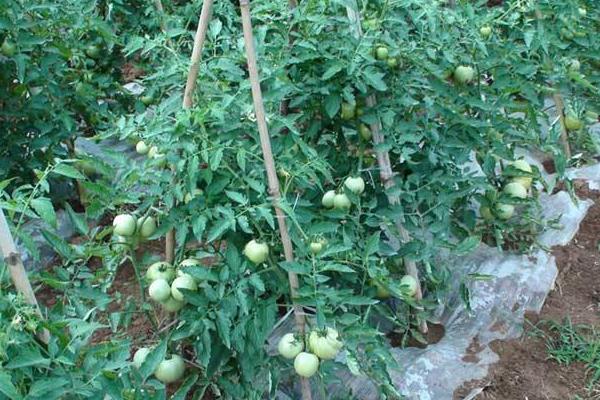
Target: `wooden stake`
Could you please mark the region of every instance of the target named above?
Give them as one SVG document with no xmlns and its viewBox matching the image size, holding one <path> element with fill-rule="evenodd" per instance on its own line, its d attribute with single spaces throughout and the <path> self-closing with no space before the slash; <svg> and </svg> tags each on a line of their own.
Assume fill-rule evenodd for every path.
<svg viewBox="0 0 600 400">
<path fill-rule="evenodd" d="M 376 150 L 376 155 L 378 164 L 380 171 L 380 178 L 385 189 L 387 190 L 393 186 L 393 173 L 388 150 Z M 422 300 L 422 289 L 420 283 L 418 270 L 415 262 L 404 256 L 404 263 L 407 273 L 415 278 L 417 285 L 417 290 L 415 296 L 416 300 Z M 350 21 L 354 23 L 354 33 L 358 38 L 363 35 L 361 24 L 360 17 L 353 9 L 348 7 L 347 12 Z M 380 123 L 378 121 L 370 125 L 373 136 L 374 147 L 377 149 L 379 145 L 384 143 L 385 139 L 384 135 L 381 131 Z M 400 217 L 396 219 L 395 224 L 400 235 L 400 242 L 405 243 L 410 242 L 410 234 L 403 225 L 404 219 Z M 400 203 L 399 195 L 387 194 L 388 200 L 391 205 L 396 205 Z M 369 95 L 366 100 L 367 106 L 373 108 L 376 104 L 376 95 Z M 428 332 L 427 321 L 421 320 L 419 326 L 420 331 L 424 334 Z"/>
<path fill-rule="evenodd" d="M 26 302 L 34 307 L 39 316 L 42 317 L 40 309 L 26 272 L 23 265 L 20 255 L 17 250 L 8 224 L 2 209 L 0 209 L 0 249 L 5 262 L 8 266 L 13 283 L 18 292 L 22 294 Z M 40 340 L 46 344 L 49 342 L 49 333 L 45 328 L 36 335 Z"/>
<path fill-rule="evenodd" d="M 193 96 L 199 71 L 203 46 L 205 41 L 206 35 L 212 12 L 213 0 L 205 0 L 203 4 L 194 40 L 193 49 L 191 57 L 191 62 L 184 91 L 183 104 L 183 109 L 190 109 L 193 104 Z M 165 258 L 167 262 L 173 264 L 175 257 L 175 229 L 172 229 L 167 232 L 165 246 Z"/>
<path fill-rule="evenodd" d="M 285 216 L 279 205 L 281 198 L 279 183 L 271 146 L 260 85 L 253 34 L 248 0 L 240 0 L 240 5 L 246 54 L 255 112 L 267 176 L 269 190 L 276 215 L 286 261 L 290 262 L 294 260 L 293 248 L 286 223 Z M 298 333 L 305 333 L 305 320 L 302 308 L 294 303 L 294 312 Z M 292 272 L 287 272 L 290 285 L 292 300 L 296 299 L 299 286 L 298 276 Z M 301 381 L 302 399 L 307 400 L 312 399 L 309 380 L 302 377 Z"/>
</svg>

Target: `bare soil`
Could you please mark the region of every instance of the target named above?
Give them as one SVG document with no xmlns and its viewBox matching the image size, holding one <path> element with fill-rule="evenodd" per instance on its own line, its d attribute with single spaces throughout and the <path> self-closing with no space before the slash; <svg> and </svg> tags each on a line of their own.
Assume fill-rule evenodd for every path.
<svg viewBox="0 0 600 400">
<path fill-rule="evenodd" d="M 468 383 L 454 393 L 454 399 L 464 399 L 473 388 L 484 387 L 484 391 L 474 399 L 521 400 L 584 400 L 600 399 L 600 387 L 587 390 L 588 376 L 585 365 L 576 363 L 566 366 L 549 359 L 545 341 L 537 335 L 533 335 L 535 325 L 542 321 L 551 321 L 562 322 L 569 317 L 574 324 L 582 324 L 600 327 L 600 193 L 590 191 L 582 184 L 576 184 L 579 197 L 592 199 L 595 203 L 590 209 L 575 238 L 568 246 L 558 247 L 553 250 L 559 271 L 555 290 L 550 293 L 540 315 L 527 315 L 526 331 L 522 338 L 510 341 L 496 341 L 490 346 L 500 357 L 500 361 L 493 366 L 485 379 Z"/>
</svg>

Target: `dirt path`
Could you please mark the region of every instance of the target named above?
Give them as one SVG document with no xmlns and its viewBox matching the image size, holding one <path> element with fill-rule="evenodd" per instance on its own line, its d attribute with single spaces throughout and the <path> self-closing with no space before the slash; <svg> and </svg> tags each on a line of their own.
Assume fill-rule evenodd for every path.
<svg viewBox="0 0 600 400">
<path fill-rule="evenodd" d="M 483 381 L 471 382 L 455 393 L 455 399 L 462 399 L 474 387 L 486 387 L 475 399 L 513 400 L 584 400 L 600 399 L 600 385 L 590 391 L 586 390 L 586 385 L 590 377 L 586 371 L 586 366 L 581 363 L 574 363 L 568 366 L 559 364 L 553 360 L 549 360 L 546 342 L 539 334 L 549 334 L 548 326 L 541 324 L 541 331 L 533 326 L 542 321 L 564 322 L 566 318 L 570 318 L 574 324 L 584 324 L 600 328 L 600 193 L 592 192 L 580 186 L 578 191 L 580 198 L 590 198 L 595 202 L 582 224 L 577 235 L 570 245 L 553 249 L 553 253 L 556 258 L 559 274 L 554 291 L 550 293 L 540 315 L 528 316 L 525 335 L 519 339 L 511 341 L 499 341 L 492 343 L 491 347 L 500 356 L 500 360 Z"/>
</svg>

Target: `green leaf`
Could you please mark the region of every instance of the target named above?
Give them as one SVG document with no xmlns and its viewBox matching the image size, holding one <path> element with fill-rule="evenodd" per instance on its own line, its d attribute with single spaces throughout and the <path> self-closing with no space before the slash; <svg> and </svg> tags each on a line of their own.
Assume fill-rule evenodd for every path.
<svg viewBox="0 0 600 400">
<path fill-rule="evenodd" d="M 379 250 L 380 235 L 379 232 L 374 232 L 368 239 L 365 248 L 365 256 L 369 256 L 375 253 Z"/>
<path fill-rule="evenodd" d="M 221 311 L 216 312 L 217 317 L 216 321 L 218 329 L 218 333 L 223 343 L 228 349 L 231 348 L 231 344 L 230 337 L 231 335 L 230 328 L 232 324 L 230 319 L 228 315 L 227 315 Z"/>
<path fill-rule="evenodd" d="M 84 175 L 75 168 L 65 163 L 58 163 L 52 170 L 53 173 L 65 176 L 71 178 L 80 180 L 84 180 L 86 179 Z"/>
<path fill-rule="evenodd" d="M 387 90 L 387 86 L 383 79 L 385 75 L 381 72 L 377 72 L 374 68 L 366 68 L 363 74 L 366 83 L 373 88 L 379 91 L 383 91 Z"/>
<path fill-rule="evenodd" d="M 0 371 L 0 393 L 2 393 L 10 399 L 15 400 L 20 400 L 23 398 L 11 381 L 11 375 L 3 371 Z"/>
<path fill-rule="evenodd" d="M 150 352 L 140 367 L 139 371 L 143 379 L 145 380 L 152 375 L 158 366 L 164 359 L 166 355 L 167 350 L 168 336 L 162 340 L 160 344 L 150 351 Z"/>
<path fill-rule="evenodd" d="M 297 261 L 283 261 L 278 264 L 283 268 L 283 269 L 289 272 L 293 272 L 299 274 L 307 274 L 311 273 L 311 266 L 307 264 L 303 264 Z"/>
<path fill-rule="evenodd" d="M 465 239 L 460 243 L 456 246 L 455 251 L 458 255 L 465 255 L 469 253 L 473 250 L 479 245 L 481 241 L 481 237 L 477 236 L 470 236 Z"/>
<path fill-rule="evenodd" d="M 192 222 L 192 230 L 194 235 L 196 239 L 200 242 L 202 241 L 202 236 L 206 228 L 207 218 L 203 215 L 196 217 Z"/>
<path fill-rule="evenodd" d="M 56 214 L 50 199 L 44 198 L 36 198 L 31 201 L 31 206 L 42 219 L 49 225 L 54 228 L 58 227 L 57 226 L 57 219 Z"/>
<path fill-rule="evenodd" d="M 5 364 L 4 368 L 9 369 L 18 369 L 27 367 L 40 366 L 46 367 L 50 364 L 50 360 L 46 358 L 40 353 L 38 349 L 29 346 L 25 346 L 20 348 L 18 355 L 14 357 L 6 364 Z"/>
<path fill-rule="evenodd" d="M 69 244 L 61 238 L 53 233 L 49 231 L 45 230 L 41 230 L 42 235 L 46 241 L 50 244 L 55 251 L 65 259 L 73 259 L 75 254 L 73 250 Z"/>
<path fill-rule="evenodd" d="M 243 205 L 247 204 L 248 200 L 244 195 L 238 192 L 230 191 L 225 191 L 225 194 L 232 200 L 238 203 Z"/>
<path fill-rule="evenodd" d="M 209 231 L 207 241 L 209 243 L 217 239 L 218 238 L 231 227 L 231 221 L 228 219 L 223 219 L 216 221 Z"/>
<path fill-rule="evenodd" d="M 72 208 L 69 203 L 65 203 L 65 207 L 70 220 L 78 232 L 84 235 L 88 235 L 89 228 L 84 217 L 80 214 L 77 214 Z"/>
<path fill-rule="evenodd" d="M 328 68 L 325 72 L 321 78 L 323 80 L 327 80 L 334 76 L 335 75 L 343 69 L 343 64 L 336 62 L 336 63 Z"/>
<path fill-rule="evenodd" d="M 193 375 L 188 377 L 175 393 L 173 395 L 170 399 L 173 400 L 185 400 L 187 395 L 191 389 L 197 381 L 199 377 L 198 373 Z"/>
<path fill-rule="evenodd" d="M 27 397 L 38 397 L 43 396 L 62 387 L 67 385 L 69 382 L 69 380 L 63 377 L 58 377 L 54 378 L 50 378 L 40 379 L 35 380 L 30 389 Z"/>
<path fill-rule="evenodd" d="M 332 118 L 336 116 L 340 109 L 342 101 L 341 97 L 338 95 L 331 94 L 326 97 L 324 107 L 325 105 L 325 111 L 329 118 Z"/>
</svg>

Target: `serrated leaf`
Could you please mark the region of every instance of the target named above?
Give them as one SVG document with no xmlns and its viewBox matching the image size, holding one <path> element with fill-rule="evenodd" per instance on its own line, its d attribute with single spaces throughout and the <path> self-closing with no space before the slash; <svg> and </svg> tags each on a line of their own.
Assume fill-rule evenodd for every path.
<svg viewBox="0 0 600 400">
<path fill-rule="evenodd" d="M 339 63 L 336 63 L 328 68 L 323 75 L 321 79 L 323 80 L 327 80 L 334 76 L 335 75 L 343 69 L 343 64 Z"/>
<path fill-rule="evenodd" d="M 383 79 L 385 75 L 383 73 L 379 72 L 372 68 L 366 68 L 363 74 L 364 79 L 367 84 L 376 90 L 383 91 L 387 90 L 387 86 Z"/>
<path fill-rule="evenodd" d="M 51 378 L 39 379 L 35 380 L 30 389 L 28 393 L 28 397 L 41 397 L 68 384 L 69 380 L 63 377 L 57 377 L 55 378 Z"/>
<path fill-rule="evenodd" d="M 216 324 L 217 322 L 218 333 L 223 343 L 228 349 L 231 348 L 231 343 L 230 338 L 231 334 L 230 329 L 231 325 L 231 321 L 227 315 L 221 311 L 217 311 L 216 316 L 217 314 Z"/>
<path fill-rule="evenodd" d="M 42 235 L 44 238 L 59 255 L 66 259 L 70 259 L 74 258 L 74 252 L 70 245 L 65 241 L 61 238 L 53 233 L 46 230 L 41 230 Z"/>
<path fill-rule="evenodd" d="M 167 349 L 168 338 L 164 338 L 159 345 L 152 349 L 140 367 L 139 371 L 143 379 L 145 380 L 152 375 L 158 366 L 164 359 L 166 355 Z"/>
<path fill-rule="evenodd" d="M 326 97 L 324 107 L 325 105 L 325 111 L 328 117 L 331 118 L 335 117 L 339 111 L 341 106 L 342 99 L 339 95 L 331 94 Z"/>
<path fill-rule="evenodd" d="M 309 274 L 311 271 L 311 266 L 307 264 L 303 264 L 297 261 L 283 261 L 278 264 L 283 268 L 283 269 L 289 272 L 293 272 L 299 274 Z"/>
<path fill-rule="evenodd" d="M 23 398 L 11 381 L 11 375 L 3 371 L 0 371 L 0 393 L 1 393 L 8 397 L 8 399 L 19 400 Z"/>
<path fill-rule="evenodd" d="M 217 239 L 218 238 L 231 227 L 231 221 L 228 219 L 222 219 L 216 221 L 209 231 L 207 241 L 209 243 Z"/>
<path fill-rule="evenodd" d="M 50 200 L 42 197 L 43 198 L 36 198 L 31 201 L 31 206 L 42 219 L 51 227 L 56 228 L 57 226 L 57 219 L 55 211 L 53 206 Z"/>
<path fill-rule="evenodd" d="M 84 235 L 88 235 L 89 228 L 86 222 L 84 217 L 81 215 L 76 213 L 72 208 L 69 203 L 65 203 L 65 207 L 68 215 L 71 222 L 78 232 Z"/>
<path fill-rule="evenodd" d="M 465 255 L 469 253 L 477 247 L 481 242 L 481 237 L 477 236 L 470 236 L 465 239 L 460 243 L 456 246 L 455 250 L 456 254 L 461 255 Z"/>
<path fill-rule="evenodd" d="M 52 170 L 53 173 L 57 174 L 71 178 L 81 180 L 85 180 L 85 176 L 82 173 L 72 166 L 65 163 L 58 163 Z"/>
<path fill-rule="evenodd" d="M 206 228 L 207 218 L 203 215 L 196 217 L 192 222 L 192 230 L 194 235 L 196 239 L 200 242 L 202 241 L 202 236 Z"/>
<path fill-rule="evenodd" d="M 247 204 L 248 200 L 244 195 L 238 192 L 230 191 L 225 191 L 225 193 L 227 197 L 236 202 L 243 205 Z"/>
</svg>

